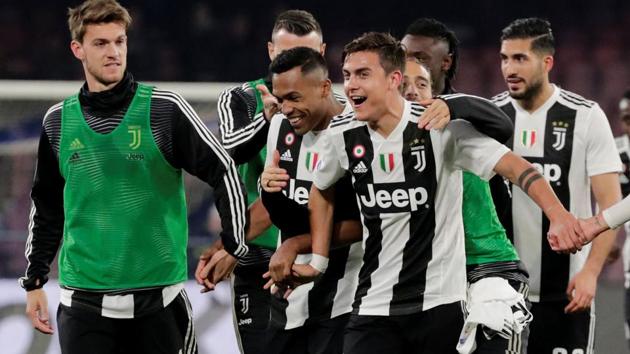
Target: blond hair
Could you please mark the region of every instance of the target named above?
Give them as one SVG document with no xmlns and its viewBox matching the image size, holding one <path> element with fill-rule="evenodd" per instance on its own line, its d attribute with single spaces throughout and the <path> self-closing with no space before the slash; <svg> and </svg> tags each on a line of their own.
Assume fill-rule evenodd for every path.
<svg viewBox="0 0 630 354">
<path fill-rule="evenodd" d="M 88 0 L 76 7 L 68 9 L 68 24 L 72 39 L 81 42 L 85 34 L 87 25 L 94 24 L 110 23 L 114 22 L 122 24 L 127 29 L 130 25 L 132 20 L 127 10 L 115 0 Z"/>
</svg>

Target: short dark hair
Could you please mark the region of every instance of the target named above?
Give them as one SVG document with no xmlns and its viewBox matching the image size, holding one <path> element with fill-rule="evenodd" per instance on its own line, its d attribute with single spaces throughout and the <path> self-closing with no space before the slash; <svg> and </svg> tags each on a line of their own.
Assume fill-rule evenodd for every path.
<svg viewBox="0 0 630 354">
<path fill-rule="evenodd" d="M 422 36 L 432 38 L 446 42 L 448 45 L 448 52 L 452 58 L 452 65 L 446 73 L 446 79 L 448 83 L 454 79 L 457 70 L 459 55 L 459 50 L 458 48 L 459 42 L 454 32 L 441 22 L 432 18 L 421 18 L 416 20 L 408 26 L 405 35 Z"/>
<path fill-rule="evenodd" d="M 81 4 L 73 8 L 68 8 L 68 24 L 72 39 L 82 43 L 88 25 L 94 24 L 113 23 L 121 23 L 126 31 L 132 22 L 131 17 L 126 9 L 115 0 L 86 0 Z"/>
<path fill-rule="evenodd" d="M 345 62 L 346 57 L 350 54 L 357 52 L 364 51 L 374 52 L 378 54 L 380 63 L 387 74 L 397 70 L 404 72 L 406 56 L 405 51 L 401 43 L 388 33 L 378 32 L 368 32 L 353 40 L 349 43 L 345 45 L 342 56 L 342 62 Z"/>
<path fill-rule="evenodd" d="M 625 98 L 630 99 L 630 88 L 626 89 L 626 90 L 623 95 L 622 98 Z"/>
<path fill-rule="evenodd" d="M 321 36 L 322 34 L 321 26 L 310 12 L 302 10 L 292 9 L 294 10 L 288 10 L 279 14 L 276 18 L 272 32 L 272 36 L 281 29 L 283 29 L 292 34 L 299 36 L 304 36 L 314 31 Z"/>
<path fill-rule="evenodd" d="M 533 38 L 531 45 L 532 50 L 540 53 L 544 53 L 552 55 L 555 53 L 555 41 L 551 27 L 550 22 L 544 19 L 531 17 L 533 18 L 523 18 L 515 20 L 502 30 L 501 41 L 512 39 L 528 39 Z"/>
<path fill-rule="evenodd" d="M 326 76 L 328 73 L 327 64 L 323 56 L 317 51 L 307 47 L 296 47 L 284 51 L 274 58 L 269 67 L 269 71 L 273 74 L 280 74 L 290 70 L 296 67 L 301 67 L 302 74 L 307 74 L 317 69 L 322 69 Z"/>
</svg>

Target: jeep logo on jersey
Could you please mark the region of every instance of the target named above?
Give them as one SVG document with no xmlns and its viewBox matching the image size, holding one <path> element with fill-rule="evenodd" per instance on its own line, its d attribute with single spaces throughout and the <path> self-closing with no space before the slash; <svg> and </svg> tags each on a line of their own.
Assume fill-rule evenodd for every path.
<svg viewBox="0 0 630 354">
<path fill-rule="evenodd" d="M 128 146 L 133 150 L 135 150 L 140 147 L 141 141 L 141 126 L 137 126 L 133 125 L 135 126 L 129 126 L 128 129 L 128 133 L 131 134 L 131 142 Z"/>
<path fill-rule="evenodd" d="M 418 207 L 426 203 L 428 199 L 428 193 L 426 189 L 422 187 L 414 187 L 406 188 L 400 183 L 395 183 L 391 184 L 378 184 L 379 189 L 375 191 L 374 184 L 367 184 L 367 195 L 360 195 L 360 201 L 365 211 L 370 211 L 380 213 L 405 212 L 412 211 L 417 211 Z M 398 185 L 401 188 L 391 188 Z"/>
<path fill-rule="evenodd" d="M 549 164 L 531 163 L 549 182 L 556 182 L 560 180 L 562 174 L 560 166 L 556 164 Z"/>
<path fill-rule="evenodd" d="M 536 135 L 536 130 L 522 130 L 521 137 L 521 142 L 524 147 L 529 147 L 527 148 L 533 147 L 536 142 L 537 134 Z"/>
<path fill-rule="evenodd" d="M 394 154 L 392 153 L 388 153 L 384 154 L 379 154 L 379 159 L 380 167 L 384 172 L 389 173 L 394 169 L 395 165 Z"/>
<path fill-rule="evenodd" d="M 287 187 L 281 191 L 284 195 L 293 200 L 299 204 L 303 205 L 308 203 L 309 192 L 311 185 L 311 181 L 298 180 L 291 178 Z"/>
<path fill-rule="evenodd" d="M 366 151 L 364 146 L 360 144 L 356 145 L 355 145 L 352 151 L 354 157 L 357 158 L 362 158 L 365 154 Z"/>
<path fill-rule="evenodd" d="M 291 132 L 289 132 L 285 137 L 284 141 L 287 146 L 288 146 L 292 145 L 295 141 L 295 134 Z"/>
<path fill-rule="evenodd" d="M 310 172 L 314 171 L 319 161 L 319 154 L 316 152 L 312 152 L 308 151 L 306 155 L 305 163 L 306 169 Z"/>
<path fill-rule="evenodd" d="M 565 122 L 557 122 L 552 122 L 553 128 L 552 132 L 556 139 L 552 146 L 556 150 L 558 151 L 564 148 L 566 141 L 566 135 L 569 124 Z"/>
<path fill-rule="evenodd" d="M 414 146 L 412 147 L 411 148 L 411 153 L 416 159 L 416 163 L 414 166 L 414 170 L 415 168 L 418 172 L 422 172 L 425 168 L 426 166 L 425 151 L 425 147 L 423 146 Z"/>
</svg>

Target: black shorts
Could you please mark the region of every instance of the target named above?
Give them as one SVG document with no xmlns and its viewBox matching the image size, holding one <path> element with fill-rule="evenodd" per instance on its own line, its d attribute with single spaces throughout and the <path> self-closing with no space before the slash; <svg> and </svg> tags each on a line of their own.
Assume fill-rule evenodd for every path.
<svg viewBox="0 0 630 354">
<path fill-rule="evenodd" d="M 288 330 L 278 330 L 273 333 L 269 347 L 268 354 L 342 354 L 343 350 L 344 330 L 351 315 L 347 314 L 330 319 L 320 321 L 297 328 Z"/>
<path fill-rule="evenodd" d="M 570 354 L 580 350 L 584 353 L 592 353 L 594 348 L 595 320 L 594 310 L 572 314 L 565 314 L 564 309 L 569 301 L 553 301 L 555 302 L 532 303 L 531 311 L 533 315 L 533 320 L 529 325 L 530 330 L 527 349 L 527 353 L 546 354 L 566 353 Z"/>
<path fill-rule="evenodd" d="M 65 354 L 83 354 L 87 353 L 96 354 L 169 353 L 198 353 L 190 304 L 185 296 L 180 294 L 166 307 L 162 309 L 137 318 L 125 319 L 117 319 L 104 317 L 97 313 L 80 308 L 70 307 L 60 304 L 57 313 L 57 319 L 61 352 Z"/>
<path fill-rule="evenodd" d="M 456 302 L 449 304 L 441 305 L 422 312 L 408 315 L 386 316 L 351 315 L 346 331 L 344 342 L 344 354 L 370 354 L 375 353 L 398 354 L 414 353 L 433 354 L 457 354 L 456 348 L 461 330 L 464 322 L 463 302 Z"/>
<path fill-rule="evenodd" d="M 235 319 L 238 335 L 243 353 L 247 354 L 252 353 L 262 353 L 262 348 L 267 348 L 269 340 L 269 329 L 271 295 L 269 291 L 262 288 L 267 281 L 261 276 L 269 269 L 267 263 L 262 265 L 242 266 L 237 267 L 234 272 L 233 288 L 234 294 L 234 311 Z"/>
</svg>

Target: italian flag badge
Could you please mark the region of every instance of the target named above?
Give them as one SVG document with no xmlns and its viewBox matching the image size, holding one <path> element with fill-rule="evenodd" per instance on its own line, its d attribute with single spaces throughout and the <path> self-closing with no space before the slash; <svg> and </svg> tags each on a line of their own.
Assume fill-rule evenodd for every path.
<svg viewBox="0 0 630 354">
<path fill-rule="evenodd" d="M 314 171 L 317 164 L 319 160 L 319 154 L 315 152 L 311 152 L 309 151 L 306 156 L 305 164 L 308 171 L 310 172 Z"/>
<path fill-rule="evenodd" d="M 536 130 L 523 130 L 521 134 L 521 143 L 526 147 L 531 147 L 535 145 L 537 137 Z"/>
<path fill-rule="evenodd" d="M 392 153 L 388 153 L 386 154 L 379 154 L 380 166 L 383 171 L 387 173 L 389 173 L 393 170 L 395 166 L 394 159 L 394 154 Z"/>
</svg>

